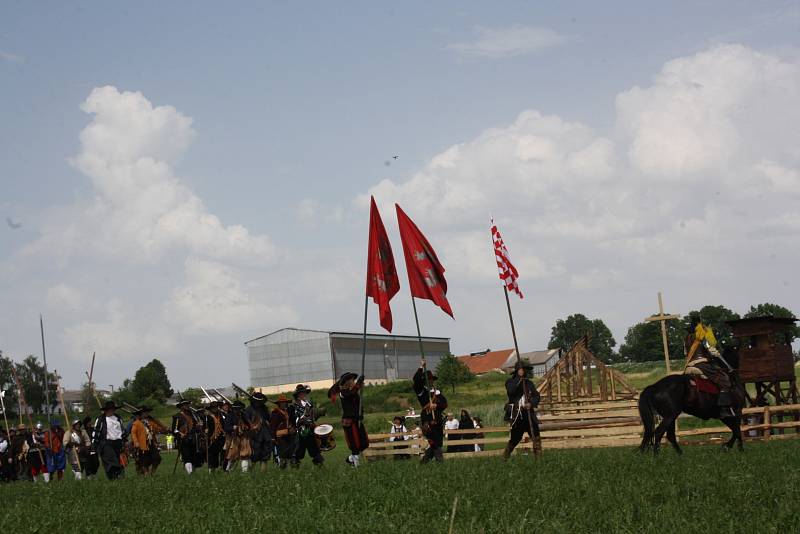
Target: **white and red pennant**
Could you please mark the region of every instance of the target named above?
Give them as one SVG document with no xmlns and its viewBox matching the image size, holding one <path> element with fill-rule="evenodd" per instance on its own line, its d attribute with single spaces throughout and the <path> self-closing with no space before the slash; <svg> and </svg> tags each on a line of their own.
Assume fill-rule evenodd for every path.
<svg viewBox="0 0 800 534">
<path fill-rule="evenodd" d="M 513 291 L 522 299 L 523 295 L 520 289 L 517 281 L 519 276 L 517 269 L 510 260 L 509 254 L 502 237 L 493 219 L 491 219 L 491 232 L 495 255 L 500 278 L 508 291 Z"/>
</svg>

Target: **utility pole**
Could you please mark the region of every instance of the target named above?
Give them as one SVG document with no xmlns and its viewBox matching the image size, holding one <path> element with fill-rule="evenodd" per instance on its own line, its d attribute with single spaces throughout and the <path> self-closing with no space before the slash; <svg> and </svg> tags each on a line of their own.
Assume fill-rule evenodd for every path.
<svg viewBox="0 0 800 534">
<path fill-rule="evenodd" d="M 666 321 L 671 320 L 678 319 L 682 316 L 674 314 L 665 315 L 664 310 L 661 292 L 658 292 L 658 298 L 659 314 L 651 316 L 645 319 L 645 322 L 652 322 L 659 321 L 661 327 L 663 346 L 666 368 L 666 372 L 669 376 L 671 372 L 668 341 L 666 327 Z"/>
</svg>

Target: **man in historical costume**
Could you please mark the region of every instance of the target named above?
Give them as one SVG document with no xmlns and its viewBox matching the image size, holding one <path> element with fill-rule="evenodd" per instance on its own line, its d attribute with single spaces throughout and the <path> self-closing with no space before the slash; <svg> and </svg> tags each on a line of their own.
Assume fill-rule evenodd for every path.
<svg viewBox="0 0 800 534">
<path fill-rule="evenodd" d="M 285 395 L 281 394 L 276 401 L 276 406 L 272 411 L 270 415 L 270 429 L 275 441 L 275 461 L 282 470 L 287 467 L 293 454 L 295 441 L 294 435 L 295 431 L 294 427 L 291 425 L 288 412 L 289 400 Z"/>
<path fill-rule="evenodd" d="M 217 401 L 211 401 L 205 408 L 206 414 L 205 418 L 206 422 L 205 430 L 207 435 L 208 451 L 208 463 L 209 469 L 214 470 L 223 466 L 224 454 L 223 448 L 225 443 L 225 435 L 223 427 L 223 420 L 220 411 L 220 403 Z"/>
<path fill-rule="evenodd" d="M 116 414 L 117 407 L 113 401 L 109 400 L 103 405 L 103 412 L 97 419 L 94 426 L 93 447 L 102 462 L 108 480 L 115 480 L 121 478 L 124 474 L 124 467 L 121 460 L 124 444 L 126 437 L 125 426 L 120 416 Z"/>
<path fill-rule="evenodd" d="M 11 436 L 7 436 L 5 430 L 0 430 L 0 481 L 9 482 L 15 479 L 15 464 L 11 450 Z M 9 432 L 13 435 L 15 433 L 12 428 Z"/>
<path fill-rule="evenodd" d="M 50 423 L 50 427 L 44 434 L 43 443 L 46 450 L 46 458 L 47 470 L 50 478 L 60 481 L 63 479 L 64 471 L 66 467 L 66 455 L 63 446 L 64 437 L 65 433 L 59 421 L 54 419 Z"/>
<path fill-rule="evenodd" d="M 80 456 L 81 466 L 87 479 L 93 479 L 96 475 L 99 469 L 99 458 L 96 450 L 91 445 L 93 441 L 94 432 L 94 428 L 92 424 L 91 418 L 87 416 L 82 421 L 82 428 L 88 436 L 90 441 L 90 446 L 82 450 L 84 456 Z"/>
<path fill-rule="evenodd" d="M 252 449 L 248 433 L 249 429 L 249 424 L 245 412 L 245 406 L 243 402 L 237 400 L 232 403 L 230 414 L 226 418 L 224 424 L 224 428 L 226 435 L 226 458 L 227 462 L 226 471 L 232 472 L 235 468 L 238 461 L 241 465 L 242 472 L 248 472 L 252 453 Z"/>
<path fill-rule="evenodd" d="M 29 438 L 27 429 L 24 424 L 19 424 L 16 428 L 16 433 L 10 439 L 11 462 L 14 464 L 14 480 L 25 479 L 29 478 L 29 472 L 27 462 L 27 457 L 29 449 Z"/>
<path fill-rule="evenodd" d="M 260 465 L 262 470 L 265 469 L 269 462 L 272 453 L 273 441 L 269 425 L 270 417 L 266 404 L 268 399 L 265 395 L 259 392 L 255 392 L 250 397 L 250 406 L 245 410 L 245 414 L 250 426 L 248 432 L 250 439 L 252 449 L 251 460 L 253 464 Z"/>
<path fill-rule="evenodd" d="M 314 433 L 316 415 L 315 414 L 313 405 L 308 397 L 312 389 L 306 385 L 298 384 L 293 394 L 294 401 L 288 408 L 288 412 L 290 423 L 296 430 L 295 437 L 295 448 L 291 460 L 292 468 L 298 468 L 307 451 L 314 465 L 321 466 L 324 461 Z"/>
<path fill-rule="evenodd" d="M 729 372 L 732 370 L 717 349 L 717 342 L 712 329 L 697 321 L 693 321 L 689 333 L 685 339 L 685 346 L 687 353 L 687 363 L 683 373 L 692 376 L 697 376 L 709 380 L 719 388 L 718 405 L 722 410 L 729 411 L 732 415 L 736 415 L 732 409 L 733 399 L 731 392 L 732 386 Z"/>
<path fill-rule="evenodd" d="M 444 418 L 444 412 L 448 407 L 447 400 L 440 390 L 435 388 L 436 375 L 429 370 L 425 369 L 425 363 L 423 360 L 413 377 L 413 389 L 422 408 L 420 418 L 422 431 L 429 444 L 423 455 L 421 462 L 426 463 L 433 459 L 440 463 L 443 459 L 443 452 L 444 430 L 443 426 Z"/>
<path fill-rule="evenodd" d="M 88 434 L 83 430 L 81 420 L 77 419 L 72 422 L 71 428 L 63 435 L 63 446 L 66 456 L 66 460 L 72 470 L 75 480 L 79 481 L 83 479 L 82 468 L 82 458 L 86 456 L 82 451 L 90 447 L 91 443 Z"/>
<path fill-rule="evenodd" d="M 28 433 L 26 437 L 28 445 L 27 454 L 27 467 L 32 481 L 36 482 L 40 474 L 46 483 L 50 481 L 50 475 L 47 469 L 47 452 L 43 442 L 44 440 L 44 432 L 42 422 L 37 422 L 32 432 Z"/>
<path fill-rule="evenodd" d="M 351 453 L 347 461 L 354 467 L 358 467 L 360 460 L 360 454 L 370 446 L 367 433 L 363 423 L 363 416 L 361 400 L 361 391 L 364 385 L 364 377 L 351 372 L 345 372 L 340 378 L 328 391 L 328 396 L 332 402 L 336 402 L 337 396 L 341 399 L 342 415 L 342 425 L 346 443 Z"/>
<path fill-rule="evenodd" d="M 538 458 L 542 453 L 542 445 L 538 420 L 535 411 L 540 401 L 540 394 L 528 376 L 533 368 L 531 364 L 525 361 L 518 361 L 515 365 L 514 370 L 506 381 L 506 389 L 508 401 L 505 407 L 505 420 L 511 424 L 510 437 L 503 452 L 503 458 L 508 459 L 517 445 L 522 439 L 523 435 L 527 433 L 532 441 L 534 456 Z"/>
<path fill-rule="evenodd" d="M 180 410 L 177 414 L 173 416 L 171 433 L 177 438 L 177 448 L 187 474 L 192 474 L 195 468 L 200 467 L 203 463 L 203 458 L 206 452 L 200 450 L 201 444 L 199 438 L 199 433 L 203 431 L 203 428 L 193 412 L 190 401 L 183 399 L 175 405 Z"/>
<path fill-rule="evenodd" d="M 131 429 L 131 440 L 135 457 L 136 469 L 138 474 L 145 475 L 149 475 L 153 474 L 161 462 L 161 458 L 157 434 L 159 430 L 163 432 L 165 428 L 151 416 L 152 409 L 148 406 L 143 406 L 134 412 L 134 419 Z"/>
</svg>

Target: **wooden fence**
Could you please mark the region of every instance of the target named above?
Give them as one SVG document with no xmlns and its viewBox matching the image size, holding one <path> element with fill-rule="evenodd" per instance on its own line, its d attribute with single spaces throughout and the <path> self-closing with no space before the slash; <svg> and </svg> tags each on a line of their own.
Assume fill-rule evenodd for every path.
<svg viewBox="0 0 800 534">
<path fill-rule="evenodd" d="M 562 449 L 625 446 L 635 447 L 640 444 L 642 431 L 636 400 L 611 402 L 589 403 L 582 402 L 548 407 L 548 412 L 539 416 L 543 449 Z M 743 409 L 743 421 L 752 423 L 741 427 L 746 440 L 764 440 L 800 437 L 800 404 L 786 405 Z M 467 451 L 445 452 L 446 457 L 492 456 L 501 454 L 503 446 L 508 440 L 508 426 L 450 431 L 444 445 L 445 451 L 450 447 L 467 447 Z M 427 441 L 417 432 L 412 431 L 402 434 L 408 438 L 404 441 L 388 442 L 389 438 L 400 434 L 374 434 L 370 436 L 370 448 L 365 451 L 365 457 L 372 458 L 421 455 L 427 446 Z M 680 444 L 711 443 L 727 440 L 731 432 L 726 426 L 715 426 L 682 430 L 677 431 Z M 781 419 L 791 412 L 795 420 L 775 422 L 772 419 Z M 517 446 L 517 452 L 531 451 L 524 443 Z M 474 451 L 475 445 L 479 445 L 484 450 Z"/>
</svg>

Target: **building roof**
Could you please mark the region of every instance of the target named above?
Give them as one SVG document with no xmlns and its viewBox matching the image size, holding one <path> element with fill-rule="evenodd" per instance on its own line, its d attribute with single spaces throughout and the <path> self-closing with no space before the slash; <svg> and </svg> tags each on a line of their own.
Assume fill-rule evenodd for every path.
<svg viewBox="0 0 800 534">
<path fill-rule="evenodd" d="M 515 351 L 513 348 L 494 351 L 488 351 L 483 353 L 460 356 L 457 358 L 461 361 L 468 367 L 473 374 L 482 374 L 494 371 L 500 371 L 506 367 L 508 361 L 515 357 Z"/>
<path fill-rule="evenodd" d="M 333 337 L 348 338 L 363 338 L 363 332 L 322 331 L 323 330 L 297 328 L 293 327 L 285 327 L 247 341 L 246 340 L 245 345 L 254 341 L 265 338 L 274 334 L 288 330 L 304 332 L 311 332 L 327 334 Z M 409 335 L 379 334 L 371 333 L 367 333 L 367 339 L 417 339 L 417 336 Z M 449 341 L 451 338 L 443 337 L 422 336 L 422 341 Z"/>
<path fill-rule="evenodd" d="M 521 359 L 526 360 L 533 365 L 540 365 L 544 364 L 554 357 L 557 357 L 561 349 L 559 348 L 550 349 L 521 353 Z"/>
</svg>

